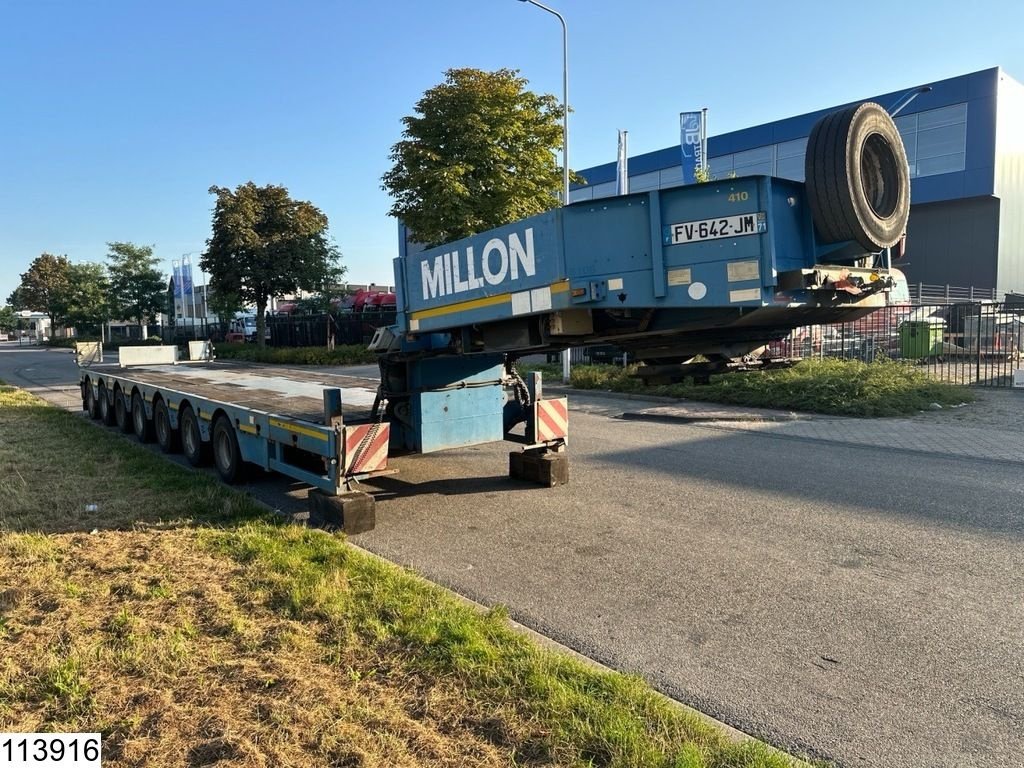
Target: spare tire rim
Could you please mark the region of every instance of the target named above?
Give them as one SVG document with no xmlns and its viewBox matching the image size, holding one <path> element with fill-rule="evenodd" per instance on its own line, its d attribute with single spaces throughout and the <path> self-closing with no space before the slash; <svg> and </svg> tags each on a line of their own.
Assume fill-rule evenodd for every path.
<svg viewBox="0 0 1024 768">
<path fill-rule="evenodd" d="M 866 138 L 861 155 L 861 176 L 865 199 L 877 217 L 887 219 L 895 213 L 899 202 L 900 192 L 900 175 L 895 152 L 887 139 L 879 133 L 872 133 Z"/>
</svg>

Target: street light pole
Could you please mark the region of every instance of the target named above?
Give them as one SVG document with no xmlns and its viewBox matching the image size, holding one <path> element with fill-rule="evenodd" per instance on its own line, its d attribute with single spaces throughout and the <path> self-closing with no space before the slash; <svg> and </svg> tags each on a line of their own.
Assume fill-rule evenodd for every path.
<svg viewBox="0 0 1024 768">
<path fill-rule="evenodd" d="M 526 2 L 552 14 L 557 17 L 562 26 L 563 50 L 563 156 L 563 194 L 562 201 L 563 205 L 569 205 L 569 139 L 568 118 L 569 114 L 568 87 L 567 27 L 565 19 L 560 13 L 537 0 L 519 0 L 522 2 Z"/>
<path fill-rule="evenodd" d="M 562 27 L 563 59 L 563 148 L 562 156 L 563 172 L 562 206 L 569 205 L 570 182 L 569 177 L 569 130 L 568 126 L 569 116 L 568 85 L 568 50 L 567 25 L 565 19 L 560 13 L 537 0 L 519 0 L 522 2 L 526 2 L 554 15 L 559 21 Z M 570 351 L 565 349 L 562 354 L 563 382 L 568 383 L 570 378 Z"/>
</svg>

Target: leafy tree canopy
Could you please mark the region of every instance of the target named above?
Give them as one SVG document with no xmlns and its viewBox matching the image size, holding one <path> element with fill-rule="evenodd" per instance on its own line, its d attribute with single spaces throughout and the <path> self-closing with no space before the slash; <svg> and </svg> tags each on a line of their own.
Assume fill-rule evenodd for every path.
<svg viewBox="0 0 1024 768">
<path fill-rule="evenodd" d="M 0 306 L 0 331 L 10 331 L 15 329 L 17 324 L 17 319 L 15 315 L 15 310 L 10 306 L 4 305 L 6 306 Z"/>
<path fill-rule="evenodd" d="M 111 314 L 121 318 L 133 320 L 140 325 L 163 310 L 165 303 L 165 286 L 163 273 L 158 267 L 159 259 L 153 255 L 153 247 L 136 245 L 128 242 L 109 242 L 107 259 L 109 275 Z"/>
<path fill-rule="evenodd" d="M 44 312 L 50 317 L 51 325 L 55 327 L 64 321 L 69 287 L 69 273 L 70 263 L 67 257 L 43 253 L 32 262 L 26 272 L 21 274 L 21 283 L 8 299 L 9 303 L 16 309 Z"/>
<path fill-rule="evenodd" d="M 109 297 L 110 285 L 105 266 L 98 262 L 70 263 L 68 272 L 69 288 L 66 298 L 65 317 L 67 324 L 80 329 L 92 329 L 100 325 L 109 318 Z"/>
<path fill-rule="evenodd" d="M 234 189 L 212 186 L 208 192 L 216 196 L 211 236 L 200 262 L 202 268 L 209 273 L 212 292 L 228 303 L 255 304 L 257 311 L 257 342 L 264 345 L 265 314 L 269 299 L 302 289 L 315 290 L 336 270 L 339 256 L 336 248 L 328 239 L 328 218 L 310 202 L 293 200 L 285 187 L 276 185 L 258 187 L 251 181 Z"/>
<path fill-rule="evenodd" d="M 431 245 L 441 244 L 557 207 L 563 174 L 554 154 L 562 145 L 562 107 L 553 95 L 539 95 L 525 89 L 527 82 L 516 70 L 503 69 L 493 72 L 463 68 L 447 70 L 444 82 L 426 91 L 415 107 L 416 115 L 404 117 L 402 139 L 393 146 L 389 157 L 395 165 L 382 177 L 382 187 L 395 198 L 390 214 L 403 220 L 416 241 Z"/>
</svg>

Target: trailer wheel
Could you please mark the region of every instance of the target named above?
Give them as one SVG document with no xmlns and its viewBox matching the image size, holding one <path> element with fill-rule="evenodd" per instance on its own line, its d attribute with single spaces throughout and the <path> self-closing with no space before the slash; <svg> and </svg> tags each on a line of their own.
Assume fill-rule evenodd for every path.
<svg viewBox="0 0 1024 768">
<path fill-rule="evenodd" d="M 115 420 L 121 432 L 127 434 L 133 432 L 134 429 L 131 416 L 122 391 L 119 389 L 115 389 L 114 396 L 114 410 Z"/>
<path fill-rule="evenodd" d="M 192 408 L 186 405 L 181 410 L 179 415 L 181 444 L 184 455 L 191 465 L 197 467 L 205 465 L 209 462 L 210 445 L 202 441 L 198 419 Z"/>
<path fill-rule="evenodd" d="M 132 396 L 131 405 L 131 413 L 133 428 L 135 434 L 139 441 L 145 443 L 152 442 L 154 437 L 152 421 L 146 417 L 145 408 L 142 397 L 138 392 L 134 392 Z"/>
<path fill-rule="evenodd" d="M 233 484 L 239 482 L 243 475 L 243 463 L 234 426 L 226 416 L 220 416 L 214 423 L 212 437 L 213 454 L 214 462 L 219 475 L 226 483 Z"/>
<path fill-rule="evenodd" d="M 100 418 L 105 425 L 110 426 L 116 424 L 116 419 L 114 411 L 110 403 L 110 399 L 105 385 L 101 382 L 99 385 L 99 395 L 98 402 Z"/>
<path fill-rule="evenodd" d="M 829 114 L 817 122 L 810 133 L 805 158 L 805 178 L 809 203 L 818 236 L 825 242 L 855 241 L 868 251 L 877 251 L 895 244 L 905 232 L 910 207 L 910 174 L 903 143 L 894 122 L 884 108 L 871 101 Z"/>
<path fill-rule="evenodd" d="M 173 453 L 178 451 L 180 446 L 179 432 L 171 426 L 168 408 L 164 400 L 160 398 L 154 406 L 153 425 L 156 440 L 163 453 Z"/>
<path fill-rule="evenodd" d="M 98 403 L 94 395 L 91 382 L 86 382 L 84 386 L 85 387 L 84 400 L 84 409 L 92 419 L 98 419 L 100 415 Z"/>
</svg>

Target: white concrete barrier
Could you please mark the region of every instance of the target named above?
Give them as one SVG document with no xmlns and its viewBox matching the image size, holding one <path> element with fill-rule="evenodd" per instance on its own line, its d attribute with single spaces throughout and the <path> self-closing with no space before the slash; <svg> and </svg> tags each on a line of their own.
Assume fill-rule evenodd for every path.
<svg viewBox="0 0 1024 768">
<path fill-rule="evenodd" d="M 161 345 L 157 346 L 122 346 L 119 350 L 119 362 L 121 367 L 136 365 L 175 364 L 178 360 L 178 348 L 174 345 Z"/>
</svg>

